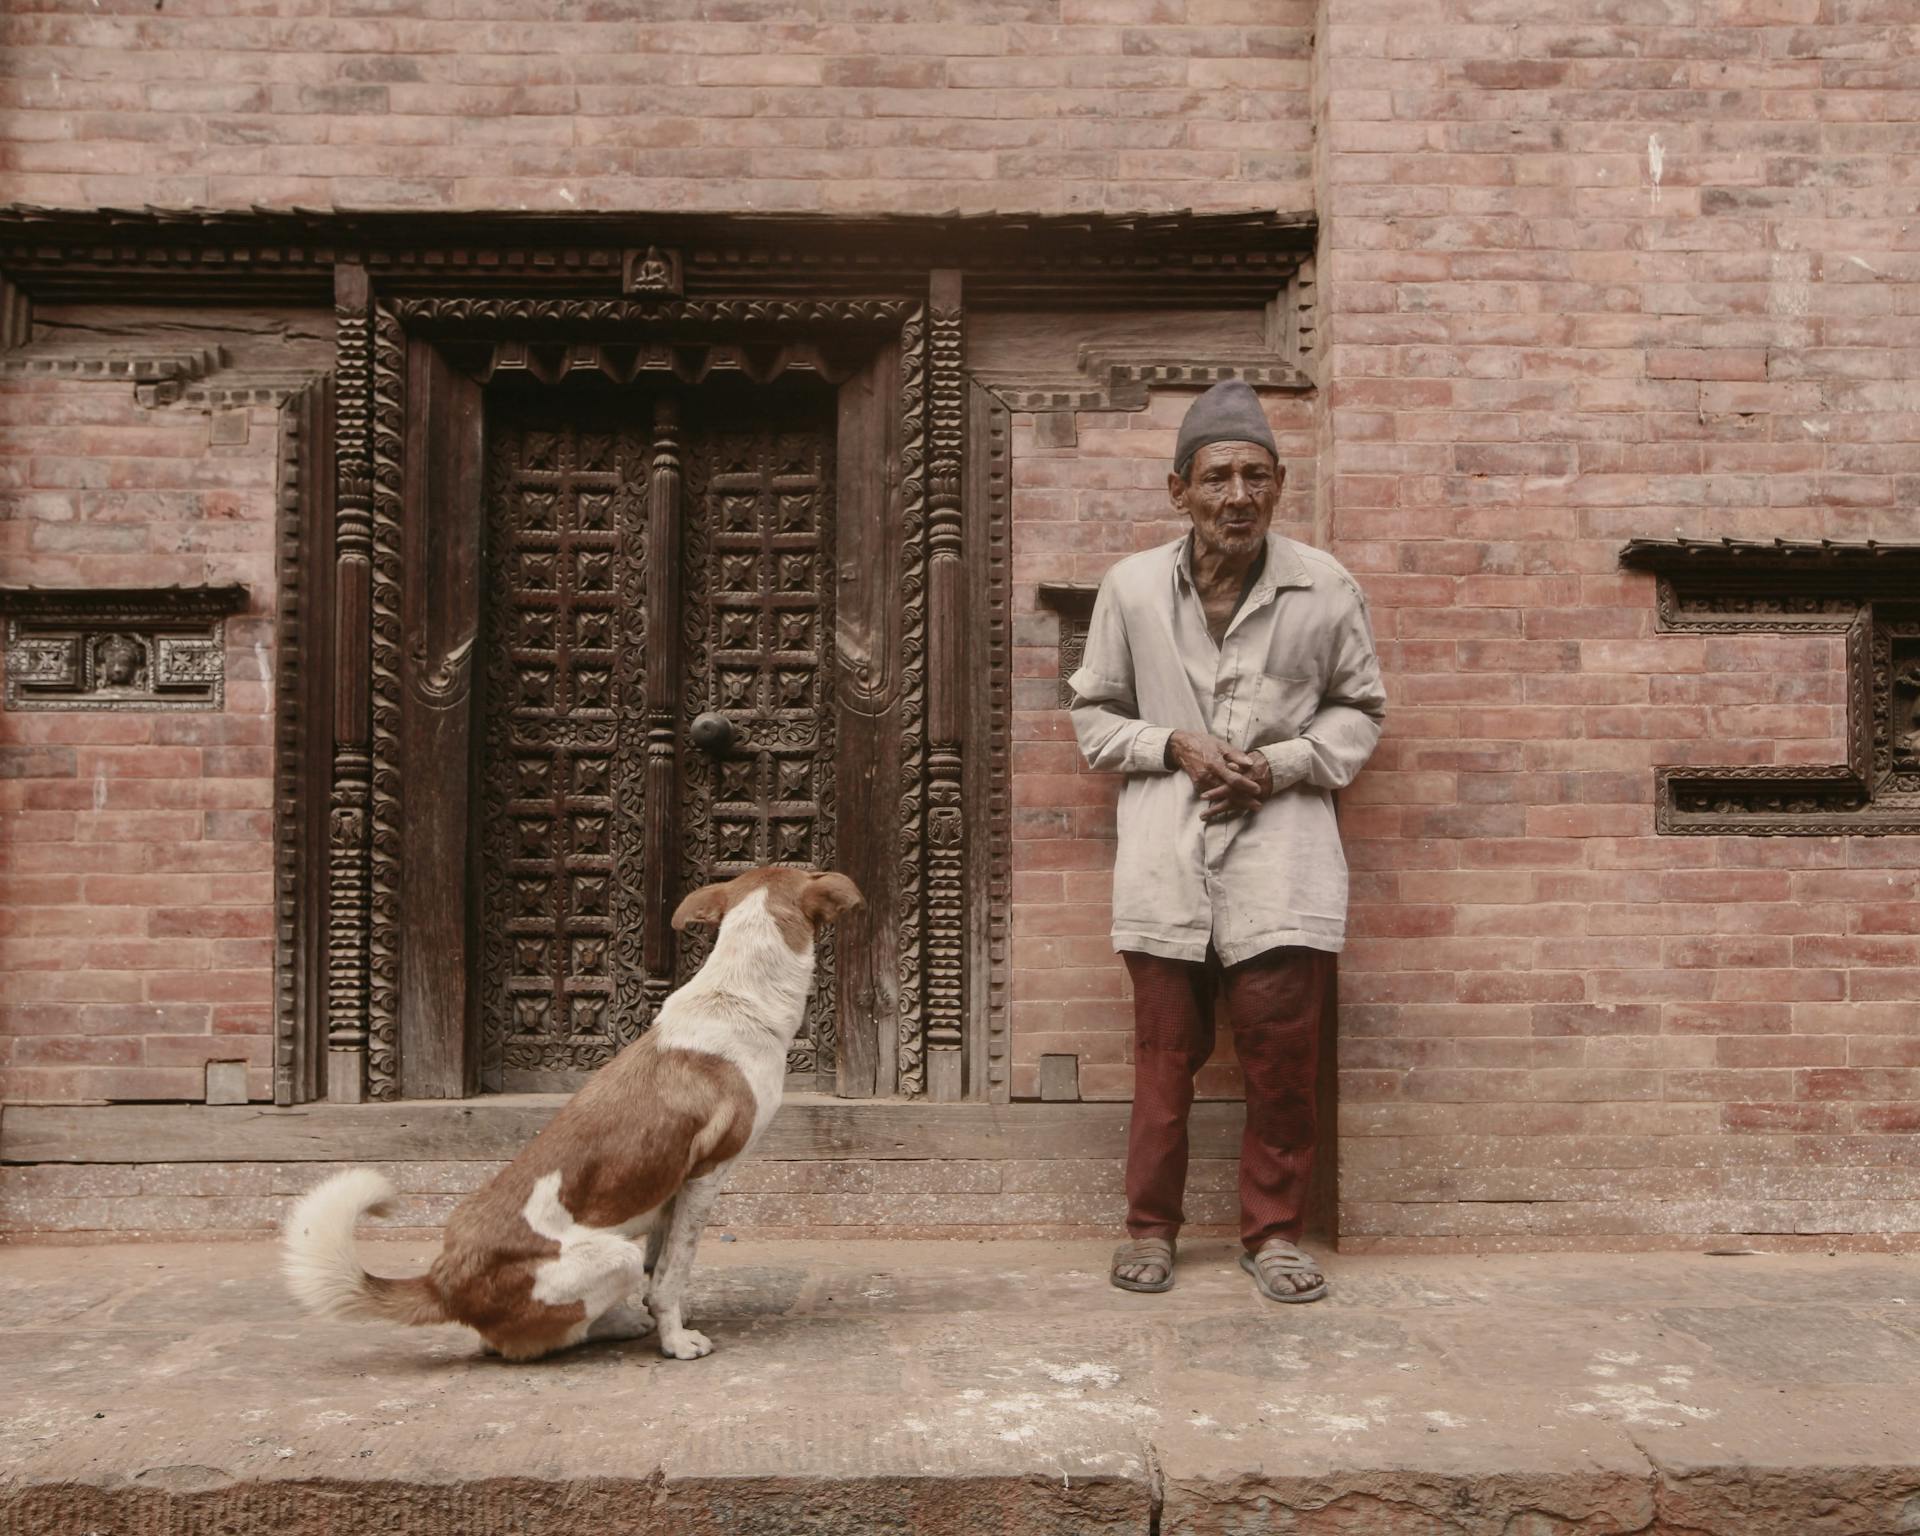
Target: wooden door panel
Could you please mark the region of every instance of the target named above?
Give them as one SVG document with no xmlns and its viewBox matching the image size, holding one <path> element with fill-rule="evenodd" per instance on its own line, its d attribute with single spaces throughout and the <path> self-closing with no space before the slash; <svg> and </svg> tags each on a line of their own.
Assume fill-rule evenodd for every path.
<svg viewBox="0 0 1920 1536">
<path fill-rule="evenodd" d="M 471 844 L 472 674 L 481 605 L 478 576 L 483 471 L 481 391 L 475 381 L 451 367 L 433 345 L 415 340 L 407 350 L 408 438 L 402 504 L 403 568 L 421 573 L 402 590 L 400 650 L 402 679 L 400 745 L 404 782 L 434 788 L 403 820 L 399 864 L 399 919 L 409 943 L 408 962 L 399 967 L 400 1089 L 410 1098 L 461 1097 L 474 1088 L 471 1046 L 475 1023 Z"/>
<path fill-rule="evenodd" d="M 783 863 L 835 867 L 835 809 L 833 676 L 833 442 L 825 425 L 797 411 L 768 424 L 747 428 L 696 421 L 689 436 L 683 503 L 681 741 L 701 714 L 717 714 L 731 725 L 735 742 L 720 756 L 683 746 L 679 756 L 683 888 L 727 878 L 760 864 Z M 806 1024 L 788 1056 L 789 1074 L 813 1086 L 816 1072 L 831 1072 L 835 1054 L 835 998 L 832 936 L 822 941 Z M 678 977 L 690 976 L 710 953 L 711 931 L 692 930 L 679 936 Z"/>
<path fill-rule="evenodd" d="M 523 1091 L 570 1087 L 638 1034 L 649 1018 L 639 946 L 644 848 L 644 719 L 621 701 L 637 697 L 645 654 L 644 551 L 648 433 L 617 416 L 562 419 L 543 413 L 497 424 L 490 455 L 486 736 L 482 767 L 482 1078 L 490 1090 Z"/>
<path fill-rule="evenodd" d="M 832 864 L 835 841 L 833 637 L 833 440 L 830 404 L 762 400 L 748 413 L 696 395 L 666 414 L 685 418 L 675 455 L 680 486 L 678 527 L 655 515 L 653 539 L 679 545 L 676 582 L 660 582 L 649 532 L 650 482 L 658 484 L 655 400 L 636 389 L 595 401 L 527 395 L 495 402 L 488 466 L 484 736 L 481 758 L 480 990 L 482 1081 L 492 1091 L 569 1090 L 647 1027 L 671 980 L 685 980 L 710 952 L 710 933 L 681 933 L 671 971 L 647 964 L 647 917 L 689 890 L 764 862 Z M 835 1066 L 835 969 L 829 942 L 789 1070 L 808 1088 Z M 688 734 L 694 717 L 712 710 L 734 725 L 736 746 L 721 758 L 694 749 Z M 648 696 L 663 666 L 672 673 L 672 741 L 649 741 Z M 649 834 L 648 798 L 666 784 L 673 804 Z M 680 612 L 670 620 L 649 612 L 648 593 L 672 592 Z M 674 878 L 648 880 L 664 849 Z M 667 622 L 677 628 L 677 655 L 661 649 Z"/>
</svg>

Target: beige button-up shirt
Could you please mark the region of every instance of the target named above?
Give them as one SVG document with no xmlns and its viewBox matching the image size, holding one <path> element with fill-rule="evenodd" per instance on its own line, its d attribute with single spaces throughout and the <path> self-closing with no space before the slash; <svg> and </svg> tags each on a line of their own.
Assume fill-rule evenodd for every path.
<svg viewBox="0 0 1920 1536">
<path fill-rule="evenodd" d="M 1201 961 L 1211 943 L 1224 963 L 1235 964 L 1282 944 L 1337 952 L 1344 944 L 1348 881 L 1331 792 L 1351 782 L 1378 743 L 1385 702 L 1364 596 L 1342 565 L 1321 551 L 1270 532 L 1264 570 L 1216 646 L 1192 578 L 1189 537 L 1120 560 L 1101 582 L 1081 667 L 1071 676 L 1074 730 L 1089 766 L 1128 775 L 1119 802 L 1112 933 L 1114 948 Z M 1209 733 L 1269 759 L 1275 793 L 1246 816 L 1203 823 L 1200 794 L 1186 773 L 1165 766 L 1166 741 L 1175 729 Z"/>
</svg>

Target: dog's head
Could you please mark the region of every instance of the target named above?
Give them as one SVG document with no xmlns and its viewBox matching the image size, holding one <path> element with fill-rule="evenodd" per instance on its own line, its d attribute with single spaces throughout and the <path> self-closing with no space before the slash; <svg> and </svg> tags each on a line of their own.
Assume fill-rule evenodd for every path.
<svg viewBox="0 0 1920 1536">
<path fill-rule="evenodd" d="M 709 886 L 686 896 L 675 910 L 671 922 L 676 931 L 697 924 L 722 925 L 728 912 L 758 891 L 765 891 L 767 909 L 787 942 L 798 954 L 813 945 L 821 925 L 835 921 L 844 913 L 865 903 L 855 883 L 842 873 L 774 865 L 747 872 L 731 880 Z"/>
</svg>

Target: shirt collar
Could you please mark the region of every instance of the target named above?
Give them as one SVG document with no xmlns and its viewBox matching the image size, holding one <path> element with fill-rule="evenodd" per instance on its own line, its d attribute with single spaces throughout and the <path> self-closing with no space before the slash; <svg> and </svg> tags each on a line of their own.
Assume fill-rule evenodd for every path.
<svg viewBox="0 0 1920 1536">
<path fill-rule="evenodd" d="M 1305 564 L 1288 538 L 1270 530 L 1266 538 L 1267 547 L 1265 565 L 1246 601 L 1250 606 L 1284 588 L 1310 587 L 1314 584 Z M 1174 563 L 1176 590 L 1192 591 L 1194 585 L 1191 564 L 1193 535 L 1190 530 L 1179 542 Z"/>
</svg>

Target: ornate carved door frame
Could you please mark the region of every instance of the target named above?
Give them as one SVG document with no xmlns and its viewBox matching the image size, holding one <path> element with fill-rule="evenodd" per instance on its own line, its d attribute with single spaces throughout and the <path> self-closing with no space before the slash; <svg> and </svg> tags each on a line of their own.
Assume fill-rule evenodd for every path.
<svg viewBox="0 0 1920 1536">
<path fill-rule="evenodd" d="M 338 1100 L 465 1096 L 477 1087 L 471 685 L 480 610 L 483 384 L 505 370 L 553 380 L 584 367 L 627 381 L 647 375 L 692 382 L 718 368 L 762 380 L 788 368 L 809 369 L 838 388 L 839 538 L 837 666 L 845 728 L 839 745 L 841 866 L 874 895 L 874 922 L 841 936 L 839 1092 L 959 1099 L 985 1086 L 981 1031 L 969 1030 L 968 884 L 964 739 L 974 707 L 966 686 L 970 565 L 963 557 L 961 505 L 965 405 L 958 273 L 935 272 L 927 298 L 725 299 L 422 297 L 376 294 L 363 268 L 343 265 L 337 288 L 334 739 L 329 822 L 327 1097 Z M 673 775 L 673 716 L 648 692 L 649 777 Z M 679 496 L 671 433 L 655 451 L 652 494 L 655 525 Z M 893 1027 L 849 1027 L 878 1016 Z"/>
<path fill-rule="evenodd" d="M 141 352 L 111 360 L 151 406 L 182 398 L 282 408 L 276 796 L 276 1101 L 392 1097 L 403 1089 L 395 1011 L 410 968 L 399 952 L 399 721 L 404 624 L 407 387 L 385 380 L 375 419 L 376 329 L 386 371 L 406 372 L 411 337 L 457 333 L 628 345 L 704 331 L 760 355 L 795 337 L 859 353 L 869 331 L 891 334 L 898 378 L 842 385 L 843 427 L 883 453 L 893 482 L 869 493 L 898 528 L 912 502 L 917 567 L 883 572 L 916 611 L 914 647 L 894 658 L 919 688 L 912 760 L 866 793 L 890 818 L 909 805 L 915 837 L 893 862 L 916 882 L 903 949 L 884 1001 L 899 1027 L 874 1090 L 1005 1101 L 1009 972 L 1011 624 L 1008 479 L 1012 412 L 1105 409 L 1156 382 L 1202 384 L 1226 373 L 1139 349 L 1084 347 L 1071 374 L 961 377 L 961 269 L 974 311 L 1266 308 L 1290 355 L 1312 350 L 1311 212 L 894 216 L 399 211 L 46 209 L 0 208 L 0 351 L 27 340 L 35 304 L 149 303 L 335 309 L 335 367 L 290 376 L 199 359 Z M 1272 346 L 1221 363 L 1242 378 L 1273 363 Z M 845 402 L 862 388 L 885 397 L 884 408 L 855 411 Z M 906 365 L 916 370 L 913 411 L 905 410 Z M 965 637 L 965 670 L 951 659 L 955 636 Z M 54 366 L 97 368 L 91 355 Z M 943 839 L 928 859 L 926 829 Z"/>
</svg>

